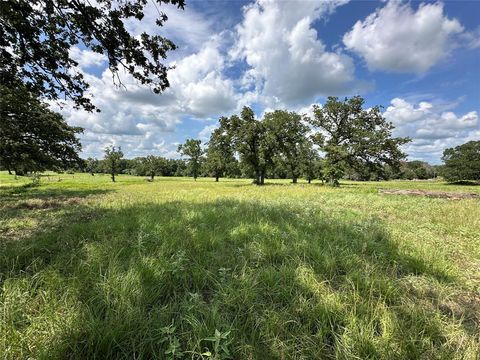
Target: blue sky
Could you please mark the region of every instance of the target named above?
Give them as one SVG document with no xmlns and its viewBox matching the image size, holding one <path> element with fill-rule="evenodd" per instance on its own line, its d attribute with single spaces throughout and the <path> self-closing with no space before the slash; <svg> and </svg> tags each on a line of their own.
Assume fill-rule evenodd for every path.
<svg viewBox="0 0 480 360">
<path fill-rule="evenodd" d="M 238 113 L 243 105 L 252 106 L 259 117 L 266 111 L 280 108 L 309 113 L 312 104 L 323 104 L 328 95 L 347 96 L 359 94 L 365 97 L 367 106 L 380 105 L 384 106 L 384 116 L 396 126 L 395 135 L 409 136 L 414 140 L 404 148 L 410 158 L 439 163 L 443 149 L 480 138 L 480 16 L 480 1 L 419 2 L 383 1 L 271 1 L 187 1 L 187 8 L 182 11 L 168 5 L 162 8 L 170 18 L 162 29 L 155 26 L 155 10 L 147 9 L 146 16 L 141 22 L 133 21 L 127 25 L 135 35 L 145 31 L 165 35 L 179 45 L 179 49 L 170 53 L 166 62 L 176 66 L 168 75 L 172 86 L 161 96 L 138 84 L 126 74 L 120 74 L 126 89 L 114 85 L 104 57 L 81 48 L 72 49 L 72 54 L 91 85 L 92 100 L 103 112 L 93 114 L 76 110 L 68 103 L 62 110 L 68 122 L 86 128 L 82 138 L 84 156 L 102 157 L 104 147 L 111 144 L 121 146 L 128 158 L 148 154 L 175 157 L 177 144 L 190 137 L 206 140 L 220 116 Z"/>
</svg>

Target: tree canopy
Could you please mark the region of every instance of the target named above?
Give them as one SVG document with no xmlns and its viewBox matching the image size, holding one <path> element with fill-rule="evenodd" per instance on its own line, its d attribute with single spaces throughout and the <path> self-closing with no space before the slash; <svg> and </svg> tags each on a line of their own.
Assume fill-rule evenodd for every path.
<svg viewBox="0 0 480 360">
<path fill-rule="evenodd" d="M 450 182 L 462 181 L 463 180 L 469 180 L 480 181 L 480 141 L 471 141 L 453 148 L 449 148 L 445 149 L 442 159 L 445 164 L 442 169 L 442 174 L 445 179 Z"/>
<path fill-rule="evenodd" d="M 260 120 L 255 118 L 255 115 L 252 109 L 248 107 L 244 107 L 241 112 L 240 116 L 234 115 L 222 125 L 230 135 L 235 151 L 238 153 L 243 164 L 253 172 L 255 184 L 263 184 L 266 174 L 267 167 L 272 164 L 272 159 L 273 153 L 267 141 L 265 124 Z"/>
<path fill-rule="evenodd" d="M 160 175 L 162 174 L 162 170 L 164 167 L 164 159 L 160 157 L 157 157 L 153 155 L 149 155 L 144 158 L 142 158 L 141 163 L 144 169 L 145 173 L 149 176 L 150 176 L 151 181 L 153 181 L 155 176 L 156 175 Z"/>
<path fill-rule="evenodd" d="M 398 168 L 400 161 L 407 156 L 401 151 L 400 146 L 410 141 L 410 138 L 392 137 L 393 125 L 383 118 L 380 106 L 375 106 L 369 109 L 363 109 L 364 100 L 360 95 L 341 101 L 336 97 L 329 97 L 324 106 L 314 106 L 314 116 L 311 120 L 311 124 L 319 130 L 313 138 L 325 154 L 325 174 L 332 185 L 337 185 L 339 180 L 348 168 L 357 169 L 368 169 L 372 171 L 378 170 L 384 163 Z"/>
<path fill-rule="evenodd" d="M 236 163 L 236 160 L 234 156 L 234 150 L 232 146 L 232 136 L 226 129 L 228 118 L 223 117 L 219 120 L 220 124 L 220 127 L 214 130 L 211 135 L 209 142 L 207 143 L 208 147 L 206 154 L 207 155 L 206 162 L 206 170 L 215 176 L 216 182 L 223 175 L 228 172 L 232 173 L 232 165 Z"/>
<path fill-rule="evenodd" d="M 310 182 L 315 178 L 322 179 L 327 178 L 332 185 L 338 185 L 339 179 L 347 173 L 355 172 L 364 179 L 376 174 L 376 179 L 386 175 L 386 167 L 397 169 L 406 155 L 401 151 L 400 146 L 411 140 L 407 138 L 392 137 L 393 125 L 384 119 L 378 106 L 367 110 L 363 109 L 364 99 L 358 96 L 341 101 L 331 96 L 323 107 L 315 106 L 313 118 L 286 110 L 277 110 L 266 113 L 262 119 L 257 119 L 252 109 L 245 106 L 239 115 L 233 115 L 229 118 L 223 117 L 219 119 L 220 127 L 212 133 L 207 152 L 207 163 L 217 176 L 225 167 L 225 159 L 239 158 L 245 176 L 253 176 L 255 184 L 263 185 L 266 176 L 281 177 L 291 176 L 293 184 L 303 174 Z M 219 156 L 219 139 L 222 140 L 228 155 Z"/>
<path fill-rule="evenodd" d="M 309 128 L 303 120 L 302 116 L 294 112 L 290 112 L 282 110 L 278 110 L 264 114 L 264 123 L 267 130 L 267 142 L 273 146 L 276 150 L 276 156 L 281 158 L 289 170 L 293 183 L 297 183 L 297 180 L 301 174 L 302 166 L 312 146 L 311 142 L 307 135 Z"/>
<path fill-rule="evenodd" d="M 193 139 L 187 139 L 185 143 L 178 146 L 178 151 L 180 154 L 189 158 L 189 164 L 192 175 L 195 181 L 197 179 L 200 167 L 200 163 L 202 155 L 203 155 L 203 151 L 201 147 L 201 140 Z"/>
<path fill-rule="evenodd" d="M 111 176 L 112 182 L 115 182 L 115 176 L 119 173 L 120 169 L 120 163 L 124 155 L 120 147 L 116 148 L 115 146 L 110 146 L 106 148 L 105 149 L 105 165 L 107 170 L 110 174 Z"/>
<path fill-rule="evenodd" d="M 77 153 L 81 150 L 81 144 L 76 135 L 82 132 L 82 128 L 69 126 L 60 114 L 50 110 L 47 105 L 42 103 L 21 84 L 17 82 L 16 86 L 6 86 L 0 83 L 0 163 L 10 171 L 14 170 L 18 174 L 49 169 L 61 168 L 63 169 L 75 166 L 81 161 Z"/>
<path fill-rule="evenodd" d="M 127 22 L 143 19 L 147 0 L 98 0 L 92 3 L 88 1 L 74 0 L 3 0 L 0 4 L 0 78 L 2 84 L 6 85 L 20 78 L 30 91 L 50 99 L 58 99 L 61 94 L 75 102 L 76 106 L 91 111 L 96 108 L 86 94 L 88 85 L 81 71 L 76 68 L 78 64 L 72 57 L 71 51 L 73 47 L 79 45 L 97 53 L 105 55 L 115 80 L 120 81 L 119 70 L 123 69 L 141 83 L 151 86 L 154 92 L 159 93 L 169 86 L 167 75 L 168 66 L 162 63 L 168 51 L 176 49 L 176 45 L 170 40 L 160 35 L 143 32 L 139 37 L 129 31 Z M 185 0 L 152 0 L 159 14 L 155 24 L 161 28 L 167 19 L 167 15 L 160 10 L 162 4 L 170 3 L 184 9 Z"/>
<path fill-rule="evenodd" d="M 84 170 L 94 176 L 95 172 L 97 172 L 99 167 L 99 163 L 98 159 L 90 157 L 86 159 L 84 165 Z"/>
</svg>

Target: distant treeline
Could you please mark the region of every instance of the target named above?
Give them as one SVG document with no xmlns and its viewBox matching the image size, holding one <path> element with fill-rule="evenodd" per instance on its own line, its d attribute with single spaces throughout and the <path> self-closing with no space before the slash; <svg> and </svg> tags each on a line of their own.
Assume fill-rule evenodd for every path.
<svg viewBox="0 0 480 360">
<path fill-rule="evenodd" d="M 415 160 L 413 161 L 401 161 L 399 167 L 395 169 L 388 165 L 383 166 L 380 172 L 368 172 L 368 168 L 363 174 L 353 170 L 347 171 L 345 178 L 353 180 L 392 180 L 396 179 L 409 180 L 421 180 L 434 179 L 442 175 L 442 165 L 430 165 L 429 163 L 422 161 Z"/>
<path fill-rule="evenodd" d="M 154 157 L 158 164 L 158 165 L 154 173 L 155 176 L 189 176 L 186 161 L 181 159 L 169 159 L 162 157 L 153 156 L 149 156 L 150 158 Z M 150 176 L 150 170 L 147 166 L 146 161 L 147 157 L 139 157 L 131 159 L 120 159 L 118 165 L 118 172 L 122 174 L 126 174 L 138 176 Z M 93 158 L 89 158 L 84 161 L 83 166 L 80 166 L 75 170 L 92 174 L 99 173 L 104 173 L 109 174 L 110 170 L 106 160 L 100 160 Z"/>
<path fill-rule="evenodd" d="M 400 167 L 396 171 L 387 165 L 382 168 L 381 171 L 370 172 L 366 171 L 362 173 L 352 170 L 346 172 L 344 178 L 351 180 L 392 180 L 396 179 L 411 180 L 422 180 L 433 179 L 442 174 L 442 165 L 431 165 L 423 161 L 402 161 Z M 155 158 L 157 165 L 153 176 L 180 177 L 191 176 L 192 172 L 190 167 L 188 161 L 181 159 L 169 159 L 164 157 L 160 157 L 149 156 L 149 160 L 145 157 L 138 157 L 131 159 L 120 159 L 118 166 L 119 173 L 137 176 L 151 177 L 152 173 L 151 168 L 148 164 L 152 157 Z M 84 160 L 83 164 L 71 170 L 71 171 L 95 174 L 103 173 L 107 174 L 111 173 L 105 160 L 100 160 L 93 158 L 89 158 Z M 233 159 L 230 163 L 223 176 L 229 178 L 252 178 L 253 174 L 250 168 L 241 164 L 238 160 Z M 267 178 L 278 179 L 286 179 L 291 178 L 290 172 L 285 163 L 277 161 L 274 166 L 267 172 Z M 200 161 L 199 177 L 214 177 L 214 175 L 208 166 L 206 158 L 202 158 Z M 314 178 L 321 180 L 323 179 L 322 172 L 322 160 L 319 160 L 318 168 Z M 303 173 L 301 177 L 307 178 L 307 174 Z"/>
</svg>

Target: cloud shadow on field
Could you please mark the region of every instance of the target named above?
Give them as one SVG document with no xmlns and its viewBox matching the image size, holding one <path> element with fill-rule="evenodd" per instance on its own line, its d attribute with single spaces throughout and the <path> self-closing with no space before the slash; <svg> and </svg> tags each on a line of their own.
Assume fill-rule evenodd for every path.
<svg viewBox="0 0 480 360">
<path fill-rule="evenodd" d="M 94 218 L 77 221 L 71 213 L 61 228 L 0 245 L 0 277 L 4 289 L 3 300 L 7 299 L 17 280 L 24 279 L 24 299 L 20 305 L 11 304 L 6 309 L 10 316 L 18 310 L 28 315 L 40 291 L 51 297 L 50 304 L 38 307 L 28 321 L 12 320 L 10 334 L 16 333 L 18 342 L 10 349 L 30 349 L 32 338 L 21 337 L 27 329 L 32 333 L 36 320 L 50 323 L 54 333 L 42 349 L 35 347 L 32 356 L 84 358 L 159 358 L 176 339 L 187 357 L 197 357 L 208 348 L 212 352 L 212 343 L 203 339 L 213 336 L 215 329 L 232 332 L 226 345 L 235 358 L 305 358 L 333 357 L 345 351 L 360 357 L 410 356 L 440 349 L 448 340 L 441 323 L 435 316 L 425 317 L 424 296 L 410 293 L 405 284 L 408 279 L 422 278 L 431 283 L 452 284 L 456 279 L 437 266 L 400 250 L 379 221 L 350 222 L 335 218 L 326 218 L 315 212 L 308 214 L 302 207 L 259 204 L 231 199 L 205 203 L 175 201 L 166 203 L 129 206 L 115 210 L 97 210 Z M 72 317 L 50 318 L 43 313 L 51 310 L 55 313 L 70 312 Z M 74 210 L 79 215 L 90 208 L 78 204 Z M 170 336 L 164 328 L 173 324 L 175 328 Z M 407 295 L 412 303 L 405 305 Z"/>
</svg>

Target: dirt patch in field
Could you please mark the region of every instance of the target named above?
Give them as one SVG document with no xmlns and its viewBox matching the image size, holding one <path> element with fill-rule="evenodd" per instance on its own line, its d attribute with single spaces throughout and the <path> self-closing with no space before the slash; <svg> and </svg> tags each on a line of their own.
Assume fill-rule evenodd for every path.
<svg viewBox="0 0 480 360">
<path fill-rule="evenodd" d="M 400 195 L 421 196 L 433 198 L 442 198 L 454 200 L 465 199 L 480 199 L 480 195 L 475 193 L 448 192 L 436 191 L 414 190 L 390 189 L 379 189 L 379 193 L 393 195 Z"/>
<path fill-rule="evenodd" d="M 477 332 L 480 328 L 480 297 L 476 295 L 472 294 L 464 294 L 452 300 L 438 304 L 438 309 L 444 314 L 448 316 L 454 317 L 458 319 L 462 319 L 462 323 L 468 329 Z"/>
<path fill-rule="evenodd" d="M 30 199 L 25 201 L 21 201 L 15 204 L 14 208 L 19 209 L 34 210 L 47 209 L 58 208 L 63 206 L 74 205 L 79 205 L 82 201 L 81 197 L 70 197 L 72 198 L 60 199 L 39 199 L 41 198 Z"/>
<path fill-rule="evenodd" d="M 466 308 L 467 309 L 466 316 L 466 320 L 472 323 L 472 325 L 476 327 L 478 329 L 480 329 L 480 296 L 477 295 L 473 296 L 469 297 L 466 296 L 459 299 L 460 304 Z"/>
</svg>

